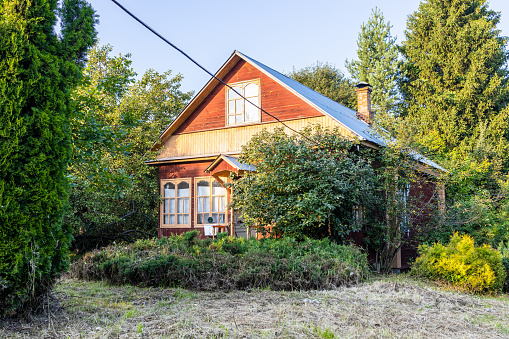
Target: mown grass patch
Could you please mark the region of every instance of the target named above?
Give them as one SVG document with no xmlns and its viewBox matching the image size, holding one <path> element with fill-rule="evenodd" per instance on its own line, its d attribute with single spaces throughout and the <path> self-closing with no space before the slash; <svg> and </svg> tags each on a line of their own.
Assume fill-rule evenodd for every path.
<svg viewBox="0 0 509 339">
<path fill-rule="evenodd" d="M 197 290 L 229 290 L 259 288 L 267 288 L 273 290 L 302 290 L 332 288 L 340 286 L 350 286 L 358 283 L 370 276 L 366 256 L 356 247 L 338 245 L 327 240 L 314 240 L 308 239 L 300 241 L 290 238 L 278 239 L 248 240 L 224 236 L 216 241 L 196 239 L 197 232 L 190 232 L 185 234 L 157 240 L 141 240 L 129 245 L 113 246 L 89 253 L 72 264 L 70 275 L 75 278 L 89 280 L 103 280 L 116 285 L 129 284 L 138 286 L 179 287 Z"/>
</svg>

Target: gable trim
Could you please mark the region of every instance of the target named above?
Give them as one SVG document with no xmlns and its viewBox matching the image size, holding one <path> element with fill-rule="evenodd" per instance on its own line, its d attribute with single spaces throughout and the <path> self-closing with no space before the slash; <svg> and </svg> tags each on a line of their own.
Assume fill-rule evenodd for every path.
<svg viewBox="0 0 509 339">
<path fill-rule="evenodd" d="M 232 167 L 238 170 L 239 171 L 246 171 L 251 172 L 255 171 L 255 170 L 254 166 L 244 164 L 239 162 L 237 158 L 232 157 L 224 155 L 225 154 L 220 154 L 203 172 L 210 173 L 221 161 L 225 161 L 227 163 Z"/>
<path fill-rule="evenodd" d="M 336 118 L 319 107 L 308 99 L 285 84 L 255 63 L 250 60 L 250 58 L 235 50 L 230 57 L 215 74 L 215 77 L 221 79 L 241 60 L 243 60 L 264 74 L 291 93 L 299 98 L 309 105 L 318 112 L 334 120 L 353 135 L 358 137 L 360 141 L 367 140 L 361 136 Z M 218 85 L 222 83 L 212 77 L 191 101 L 159 137 L 159 140 L 152 146 L 152 150 L 155 151 L 159 149 L 190 115 L 206 97 Z M 283 120 L 277 120 L 274 122 L 285 121 Z"/>
<path fill-rule="evenodd" d="M 250 58 L 235 50 L 234 54 L 236 54 L 251 65 L 264 74 L 296 96 L 301 99 L 316 110 L 326 116 L 332 119 L 354 135 L 358 137 L 360 141 L 367 140 L 351 129 L 343 123 L 330 114 L 319 107 L 311 101 L 278 79 L 254 62 L 251 62 Z"/>
</svg>

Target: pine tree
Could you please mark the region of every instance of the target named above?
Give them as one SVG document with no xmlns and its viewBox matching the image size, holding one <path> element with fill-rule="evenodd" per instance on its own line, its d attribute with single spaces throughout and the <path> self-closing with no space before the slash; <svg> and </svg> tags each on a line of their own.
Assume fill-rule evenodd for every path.
<svg viewBox="0 0 509 339">
<path fill-rule="evenodd" d="M 373 86 L 372 99 L 373 110 L 378 113 L 396 113 L 399 97 L 397 87 L 397 81 L 399 72 L 398 49 L 396 45 L 396 38 L 392 37 L 390 31 L 391 27 L 390 23 L 384 21 L 383 13 L 379 9 L 375 8 L 372 12 L 367 24 L 362 24 L 357 43 L 358 47 L 357 54 L 359 60 L 345 61 L 346 66 L 352 77 L 357 82 L 366 82 Z"/>
<path fill-rule="evenodd" d="M 84 0 L 64 0 L 59 11 L 62 31 L 59 37 L 55 32 L 57 0 L 40 0 L 31 2 L 20 0 L 2 0 L 0 4 L 0 261 L 0 315 L 14 314 L 35 304 L 50 286 L 58 274 L 68 267 L 68 248 L 71 238 L 71 230 L 62 226 L 62 218 L 67 202 L 66 172 L 71 151 L 70 119 L 73 111 L 70 95 L 72 89 L 80 79 L 80 67 L 85 61 L 85 54 L 97 36 L 94 27 L 96 20 L 93 9 Z"/>
<path fill-rule="evenodd" d="M 402 84 L 406 109 L 404 114 L 416 127 L 418 142 L 433 151 L 443 155 L 460 154 L 466 152 L 474 146 L 482 131 L 486 131 L 483 137 L 491 138 L 497 134 L 498 142 L 506 139 L 507 132 L 500 130 L 500 126 L 507 126 L 507 117 L 500 115 L 501 110 L 507 103 L 507 75 L 506 66 L 507 56 L 505 48 L 506 38 L 500 36 L 500 32 L 496 27 L 500 19 L 500 14 L 489 9 L 485 0 L 424 0 L 407 22 L 406 39 L 402 47 L 402 53 L 404 57 L 404 80 Z"/>
</svg>

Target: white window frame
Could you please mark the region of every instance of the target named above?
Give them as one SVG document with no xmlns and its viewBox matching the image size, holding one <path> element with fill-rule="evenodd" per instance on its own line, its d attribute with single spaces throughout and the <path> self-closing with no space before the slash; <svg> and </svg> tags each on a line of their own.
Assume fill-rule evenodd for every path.
<svg viewBox="0 0 509 339">
<path fill-rule="evenodd" d="M 239 98 L 230 99 L 229 94 L 231 90 L 228 86 L 225 89 L 226 114 L 225 118 L 226 122 L 226 126 L 232 126 L 259 123 L 261 122 L 261 113 L 260 109 L 256 109 L 257 111 L 257 119 L 254 121 L 246 121 L 245 110 L 246 105 L 254 106 L 250 103 L 247 103 L 245 99 Z M 247 85 L 252 84 L 256 84 L 258 88 L 258 94 L 256 102 L 253 102 L 259 107 L 261 107 L 261 92 L 260 79 L 252 79 L 254 80 L 245 81 L 229 84 L 233 88 L 239 87 L 243 90 L 239 93 L 243 96 L 249 99 L 251 97 L 246 97 L 244 94 L 244 89 Z M 243 104 L 243 118 L 242 122 L 236 122 L 230 123 L 229 118 L 231 116 L 236 116 L 236 114 L 230 114 L 230 101 L 241 101 Z"/>
<path fill-rule="evenodd" d="M 160 208 L 160 228 L 191 228 L 191 223 L 192 212 L 191 210 L 192 206 L 191 202 L 192 196 L 192 182 L 191 178 L 180 178 L 176 179 L 164 179 L 160 180 L 161 203 Z M 178 197 L 178 185 L 183 182 L 187 183 L 189 186 L 189 195 L 187 196 Z M 188 200 L 188 213 L 178 213 L 178 199 L 185 199 L 186 197 Z M 164 186 L 168 183 L 172 183 L 175 187 L 175 197 L 165 197 Z M 166 201 L 171 199 L 175 199 L 175 213 L 165 213 L 165 205 Z M 184 224 L 178 224 L 178 215 L 188 215 L 188 223 Z M 164 219 L 165 215 L 174 215 L 175 219 L 175 223 L 171 224 L 172 223 L 165 224 Z"/>
<path fill-rule="evenodd" d="M 198 224 L 198 214 L 208 213 L 210 217 L 214 213 L 220 214 L 224 212 L 212 212 L 212 203 L 213 197 L 222 196 L 224 195 L 213 195 L 212 185 L 214 181 L 221 183 L 211 176 L 212 177 L 198 177 L 194 178 L 194 209 L 193 213 L 194 217 L 194 224 L 195 228 L 198 227 L 202 227 L 206 225 L 211 225 L 207 222 L 202 224 Z M 203 196 L 198 196 L 198 185 L 200 181 L 208 181 L 210 190 L 209 199 L 209 212 L 198 212 L 198 198 Z M 228 193 L 227 189 L 223 187 L 224 191 L 225 207 L 224 215 L 225 213 L 224 222 L 222 223 L 213 223 L 220 225 L 227 225 L 229 221 L 228 204 Z M 220 178 L 226 183 L 227 178 Z"/>
</svg>

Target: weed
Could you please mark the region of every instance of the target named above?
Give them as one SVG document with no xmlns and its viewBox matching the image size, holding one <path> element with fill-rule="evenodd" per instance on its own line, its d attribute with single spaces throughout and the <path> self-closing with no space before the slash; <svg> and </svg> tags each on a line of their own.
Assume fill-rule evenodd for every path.
<svg viewBox="0 0 509 339">
<path fill-rule="evenodd" d="M 124 314 L 124 318 L 127 319 L 135 317 L 137 314 L 138 313 L 136 309 L 135 310 L 134 308 L 129 310 Z"/>
<path fill-rule="evenodd" d="M 138 323 L 137 328 L 137 333 L 139 334 L 143 334 L 143 325 L 142 323 Z"/>
</svg>

